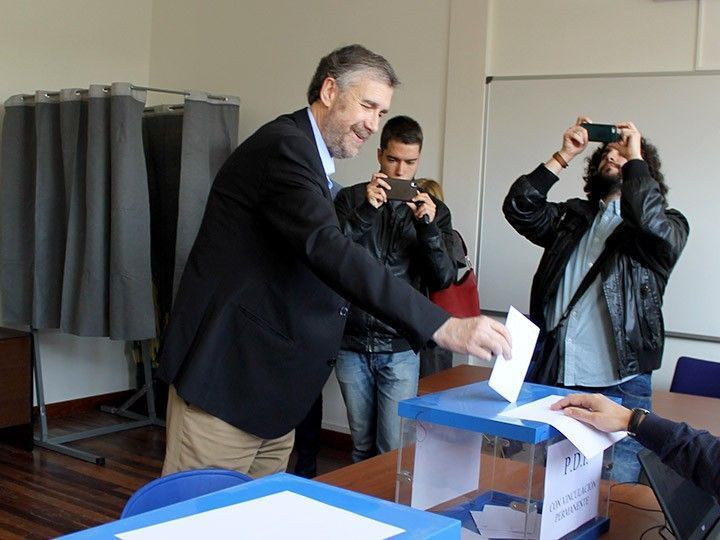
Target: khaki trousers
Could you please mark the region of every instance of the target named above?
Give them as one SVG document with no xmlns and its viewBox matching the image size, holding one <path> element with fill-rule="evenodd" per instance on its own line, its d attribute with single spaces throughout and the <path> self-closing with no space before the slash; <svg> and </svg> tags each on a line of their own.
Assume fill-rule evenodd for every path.
<svg viewBox="0 0 720 540">
<path fill-rule="evenodd" d="M 294 429 L 284 436 L 274 439 L 263 439 L 239 429 L 185 402 L 171 385 L 169 389 L 166 424 L 166 454 L 162 472 L 163 476 L 180 471 L 203 468 L 220 468 L 236 470 L 257 478 L 277 472 L 285 471 L 294 441 Z"/>
</svg>

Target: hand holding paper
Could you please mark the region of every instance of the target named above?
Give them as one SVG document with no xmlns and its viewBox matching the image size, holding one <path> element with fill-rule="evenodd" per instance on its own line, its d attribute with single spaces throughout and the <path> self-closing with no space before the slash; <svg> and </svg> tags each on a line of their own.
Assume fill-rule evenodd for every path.
<svg viewBox="0 0 720 540">
<path fill-rule="evenodd" d="M 511 306 L 506 321 L 506 326 L 512 338 L 512 359 L 506 359 L 502 354 L 497 357 L 488 385 L 510 402 L 515 402 L 519 394 L 532 357 L 539 332 L 539 328 L 523 315 L 515 308 Z"/>
<path fill-rule="evenodd" d="M 591 426 L 564 415 L 562 411 L 554 410 L 552 405 L 564 399 L 561 395 L 551 395 L 546 397 L 503 412 L 500 414 L 510 417 L 541 422 L 552 425 L 574 444 L 577 449 L 588 459 L 591 459 L 603 450 L 626 436 L 624 431 L 612 433 L 604 433 Z"/>
<path fill-rule="evenodd" d="M 551 410 L 562 411 L 565 415 L 587 423 L 604 432 L 614 432 L 627 430 L 632 411 L 601 394 L 593 394 L 579 393 L 569 395 L 552 405 Z"/>
<path fill-rule="evenodd" d="M 482 359 L 488 360 L 495 356 L 504 353 L 510 355 L 512 346 L 510 334 L 504 325 L 487 316 L 482 315 L 477 317 L 459 318 L 452 317 L 436 330 L 432 337 L 436 344 L 451 351 L 475 356 Z"/>
</svg>

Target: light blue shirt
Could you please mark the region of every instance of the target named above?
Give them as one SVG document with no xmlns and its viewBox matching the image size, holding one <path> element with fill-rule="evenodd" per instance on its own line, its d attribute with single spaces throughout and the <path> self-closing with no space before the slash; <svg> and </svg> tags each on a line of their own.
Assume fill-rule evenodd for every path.
<svg viewBox="0 0 720 540">
<path fill-rule="evenodd" d="M 319 128 L 309 106 L 307 110 L 308 115 L 311 125 L 315 141 L 321 160 L 326 177 L 328 189 L 332 190 L 333 183 L 329 176 L 335 173 L 334 161 L 320 132 Z"/>
<path fill-rule="evenodd" d="M 567 318 L 564 339 L 564 362 L 559 369 L 559 382 L 567 386 L 605 387 L 614 385 L 632 378 L 618 379 L 618 363 L 611 323 L 604 297 L 600 275 L 598 275 L 577 303 Z M 622 221 L 619 200 L 614 200 L 607 204 L 601 201 L 599 211 L 589 229 L 582 238 L 568 261 L 555 298 L 546 308 L 547 329 L 554 329 L 587 272 L 603 251 L 607 238 Z"/>
</svg>

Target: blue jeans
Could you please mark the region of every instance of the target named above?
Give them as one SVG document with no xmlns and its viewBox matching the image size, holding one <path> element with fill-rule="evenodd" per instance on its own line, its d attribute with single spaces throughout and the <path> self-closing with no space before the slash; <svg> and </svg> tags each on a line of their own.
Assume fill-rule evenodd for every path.
<svg viewBox="0 0 720 540">
<path fill-rule="evenodd" d="M 394 353 L 369 353 L 341 350 L 338 355 L 335 371 L 346 406 L 353 445 L 352 460 L 358 462 L 380 453 L 387 452 L 398 447 L 400 442 L 400 418 L 398 414 L 398 401 L 416 396 L 419 371 L 419 355 L 412 350 Z"/>
<path fill-rule="evenodd" d="M 639 375 L 623 383 L 614 386 L 597 388 L 587 387 L 572 387 L 579 390 L 600 393 L 610 397 L 622 398 L 622 405 L 630 409 L 638 407 L 650 410 L 652 406 L 652 400 L 651 373 L 647 372 Z M 632 437 L 627 437 L 615 445 L 614 452 L 614 460 L 612 472 L 612 480 L 619 482 L 637 482 L 641 469 L 637 454 L 643 447 Z"/>
</svg>

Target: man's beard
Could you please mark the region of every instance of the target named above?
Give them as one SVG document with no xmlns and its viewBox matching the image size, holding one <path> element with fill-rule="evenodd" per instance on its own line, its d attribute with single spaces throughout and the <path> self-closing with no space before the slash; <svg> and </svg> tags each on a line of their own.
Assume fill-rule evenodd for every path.
<svg viewBox="0 0 720 540">
<path fill-rule="evenodd" d="M 327 129 L 327 139 L 326 144 L 332 157 L 339 159 L 345 159 L 355 157 L 360 150 L 360 146 L 356 147 L 346 140 L 348 132 L 346 127 L 338 123 L 331 122 Z M 349 128 L 365 140 L 372 134 L 363 127 L 360 121 Z"/>
<path fill-rule="evenodd" d="M 359 151 L 359 149 L 351 148 L 344 144 L 342 137 L 343 136 L 339 136 L 328 142 L 327 146 L 331 156 L 337 159 L 346 159 L 355 157 Z"/>
<path fill-rule="evenodd" d="M 622 184 L 622 178 L 621 174 L 604 174 L 599 172 L 587 179 L 586 186 L 586 190 L 589 194 L 591 199 L 598 200 L 604 199 L 609 195 L 620 191 Z"/>
</svg>

